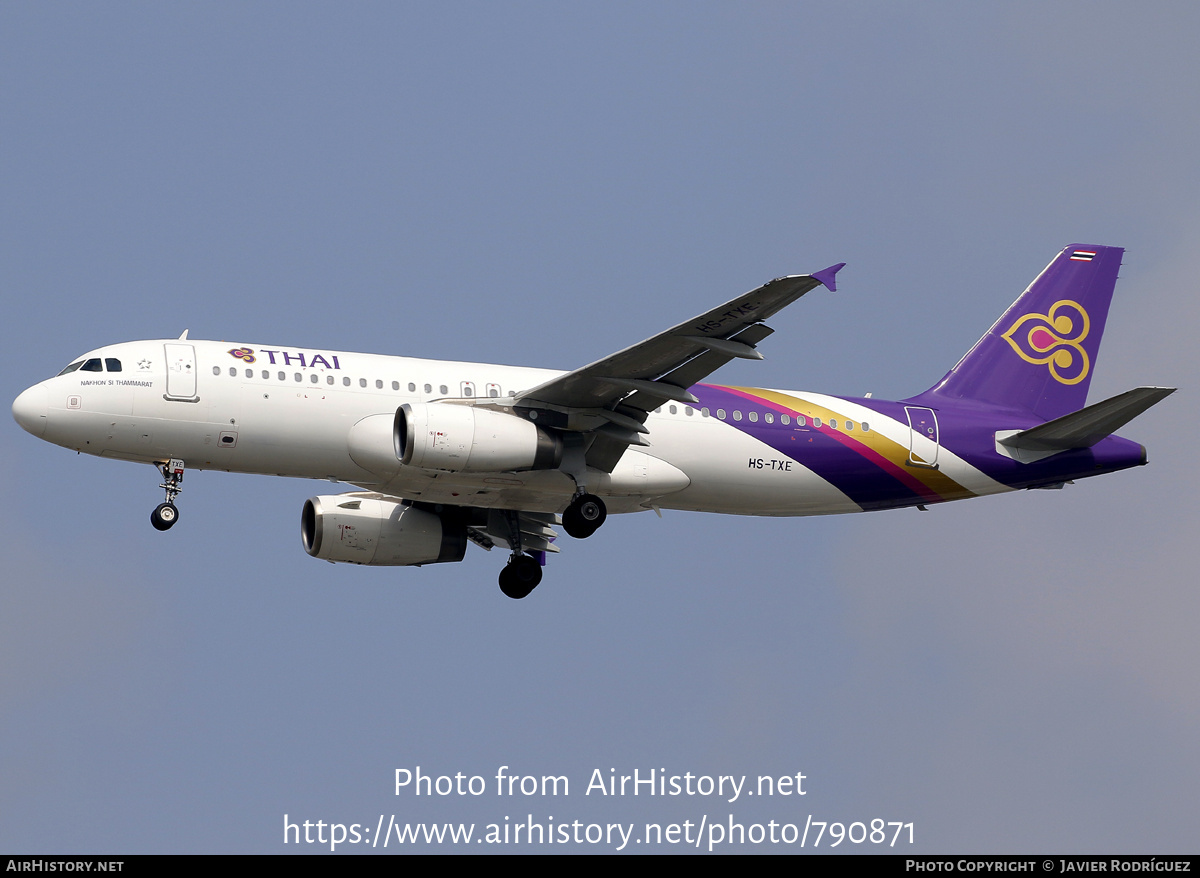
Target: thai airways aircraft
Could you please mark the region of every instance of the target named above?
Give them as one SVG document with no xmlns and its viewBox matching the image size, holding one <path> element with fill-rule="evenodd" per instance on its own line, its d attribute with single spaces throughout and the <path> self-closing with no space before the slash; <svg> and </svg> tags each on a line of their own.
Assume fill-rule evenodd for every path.
<svg viewBox="0 0 1200 878">
<path fill-rule="evenodd" d="M 285 346 L 175 339 L 121 343 L 90 351 L 15 399 L 13 417 L 31 434 L 82 453 L 153 464 L 162 472 L 165 500 L 150 516 L 159 531 L 174 525 L 185 468 L 304 477 L 348 483 L 360 490 L 306 500 L 301 517 L 302 542 L 309 555 L 330 561 L 404 566 L 463 560 L 467 543 L 510 550 L 499 584 L 508 597 L 524 598 L 540 583 L 546 554 L 557 552 L 555 525 L 574 538 L 590 537 L 611 513 L 674 509 L 750 515 L 801 516 L 918 506 L 1027 488 L 1058 488 L 1071 481 L 1146 463 L 1145 448 L 1112 433 L 1175 389 L 1144 386 L 1084 407 L 1123 252 L 1122 248 L 1074 244 L 1063 250 L 963 358 L 933 388 L 905 400 L 891 401 L 701 383 L 732 358 L 763 359 L 756 346 L 773 332 L 762 322 L 821 284 L 833 292 L 842 263 L 808 275 L 781 277 L 651 338 L 571 372 L 341 352 Z"/>
</svg>

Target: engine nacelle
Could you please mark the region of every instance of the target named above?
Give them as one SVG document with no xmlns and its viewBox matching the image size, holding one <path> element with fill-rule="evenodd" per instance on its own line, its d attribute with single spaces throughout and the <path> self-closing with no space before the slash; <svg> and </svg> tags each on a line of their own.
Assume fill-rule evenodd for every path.
<svg viewBox="0 0 1200 878">
<path fill-rule="evenodd" d="M 561 462 L 563 450 L 562 439 L 517 416 L 471 406 L 431 403 L 401 405 L 395 417 L 395 444 L 397 455 L 404 465 L 455 472 L 499 472 L 556 468 Z"/>
<path fill-rule="evenodd" d="M 306 553 L 325 560 L 372 565 L 409 566 L 462 560 L 466 551 L 467 539 L 465 523 L 393 500 L 346 494 L 311 498 L 305 502 L 302 514 L 302 539 Z"/>
</svg>

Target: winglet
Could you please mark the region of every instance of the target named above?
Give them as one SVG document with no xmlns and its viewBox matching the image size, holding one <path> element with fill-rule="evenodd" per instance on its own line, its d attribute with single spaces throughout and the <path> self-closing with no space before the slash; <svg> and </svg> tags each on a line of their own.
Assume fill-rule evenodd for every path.
<svg viewBox="0 0 1200 878">
<path fill-rule="evenodd" d="M 810 276 L 824 285 L 832 292 L 836 292 L 836 275 L 847 263 L 840 263 L 816 272 L 812 272 Z"/>
</svg>

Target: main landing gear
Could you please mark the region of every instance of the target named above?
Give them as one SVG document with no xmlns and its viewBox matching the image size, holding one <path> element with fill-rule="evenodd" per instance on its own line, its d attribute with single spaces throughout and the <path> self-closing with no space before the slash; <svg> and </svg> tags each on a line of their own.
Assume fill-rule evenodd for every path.
<svg viewBox="0 0 1200 878">
<path fill-rule="evenodd" d="M 562 526 L 566 533 L 573 538 L 582 539 L 589 537 L 603 524 L 607 516 L 606 507 L 602 499 L 592 494 L 584 493 L 577 495 L 562 515 Z"/>
<path fill-rule="evenodd" d="M 529 595 L 540 583 L 543 575 L 542 562 L 546 537 L 552 538 L 552 532 L 541 527 L 536 520 L 527 523 L 534 548 L 527 550 L 522 529 L 521 514 L 515 511 L 506 510 L 501 512 L 507 527 L 507 541 L 512 553 L 508 562 L 499 575 L 499 587 L 508 598 L 521 599 Z M 562 515 L 562 526 L 569 536 L 582 539 L 592 535 L 605 521 L 608 512 L 602 499 L 581 489 Z"/>
<path fill-rule="evenodd" d="M 165 531 L 172 527 L 178 519 L 179 513 L 174 503 L 175 497 L 183 490 L 180 486 L 184 473 L 184 461 L 177 459 L 173 459 L 159 467 L 165 482 L 159 486 L 166 491 L 165 502 L 157 506 L 150 515 L 150 520 L 153 527 L 160 531 Z"/>
<path fill-rule="evenodd" d="M 528 554 L 524 551 L 520 514 L 514 511 L 503 511 L 503 515 L 508 529 L 508 544 L 512 551 L 510 559 L 499 575 L 499 587 L 508 598 L 521 599 L 529 595 L 540 582 L 542 578 L 542 570 L 540 558 Z"/>
<path fill-rule="evenodd" d="M 508 597 L 515 599 L 522 599 L 532 592 L 540 582 L 542 578 L 542 567 L 538 560 L 530 555 L 515 553 L 501 571 L 499 577 L 500 590 Z"/>
</svg>

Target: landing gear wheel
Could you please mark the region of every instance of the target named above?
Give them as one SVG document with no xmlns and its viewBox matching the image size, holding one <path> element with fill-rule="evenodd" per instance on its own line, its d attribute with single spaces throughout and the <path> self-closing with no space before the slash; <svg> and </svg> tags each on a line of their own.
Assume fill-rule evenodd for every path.
<svg viewBox="0 0 1200 878">
<path fill-rule="evenodd" d="M 185 466 L 183 460 L 173 458 L 167 462 L 157 465 L 165 481 L 159 486 L 165 490 L 165 502 L 156 507 L 150 515 L 152 526 L 159 531 L 165 531 L 171 528 L 178 519 L 179 513 L 173 501 L 182 492 L 181 483 L 183 479 Z"/>
<path fill-rule="evenodd" d="M 563 527 L 567 534 L 578 539 L 583 539 L 592 535 L 606 520 L 607 514 L 605 504 L 599 497 L 589 494 L 584 494 L 574 499 L 564 512 L 562 518 Z"/>
<path fill-rule="evenodd" d="M 499 584 L 502 592 L 508 597 L 514 599 L 521 599 L 527 596 L 540 583 L 542 576 L 542 569 L 540 563 L 533 557 L 526 555 L 522 555 L 513 558 L 501 571 L 499 577 Z"/>
<path fill-rule="evenodd" d="M 573 507 L 569 507 L 562 515 L 563 528 L 568 535 L 577 539 L 585 539 L 589 537 L 595 532 L 596 528 L 585 522 L 578 510 Z"/>
<path fill-rule="evenodd" d="M 160 531 L 165 531 L 171 528 L 175 524 L 178 519 L 178 510 L 172 503 L 162 503 L 154 509 L 150 516 L 150 520 L 154 528 Z"/>
</svg>

